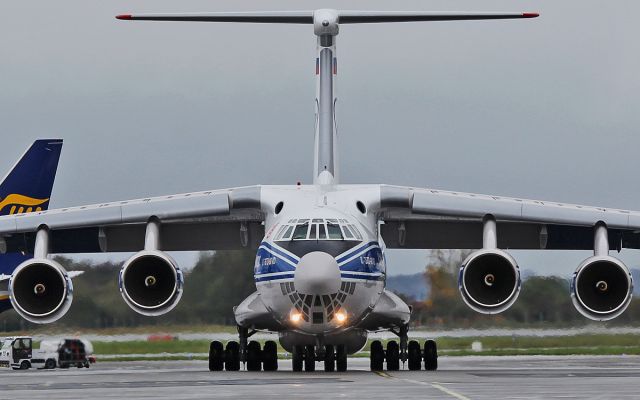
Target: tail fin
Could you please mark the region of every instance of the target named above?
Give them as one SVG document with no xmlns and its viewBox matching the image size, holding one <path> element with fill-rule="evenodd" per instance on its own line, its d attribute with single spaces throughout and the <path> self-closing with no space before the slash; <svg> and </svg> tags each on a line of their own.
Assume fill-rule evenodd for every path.
<svg viewBox="0 0 640 400">
<path fill-rule="evenodd" d="M 313 24 L 314 32 L 317 37 L 316 72 L 317 78 L 316 116 L 314 148 L 314 184 L 327 185 L 338 183 L 337 151 L 336 98 L 334 75 L 337 75 L 337 65 L 335 40 L 341 24 L 430 21 L 488 20 L 532 18 L 538 17 L 539 13 L 525 12 L 436 12 L 410 11 L 350 11 L 327 9 L 320 9 L 315 11 L 255 12 L 224 12 L 185 14 L 123 14 L 115 17 L 121 20 L 169 21 L 213 22 L 276 23 L 301 24 Z"/>
<path fill-rule="evenodd" d="M 46 210 L 48 207 L 63 142 L 61 139 L 49 139 L 47 140 L 36 140 L 4 178 L 0 184 L 0 215 L 4 215 L 35 211 Z"/>
<path fill-rule="evenodd" d="M 61 139 L 49 139 L 47 140 L 36 140 L 27 150 L 0 183 L 0 215 L 4 215 L 42 210 L 46 210 L 48 207 L 63 142 Z M 6 280 L 13 272 L 18 265 L 32 257 L 30 254 L 17 253 L 0 254 L 0 282 Z M 7 291 L 2 290 L 0 294 L 0 313 L 12 308 Z"/>
</svg>

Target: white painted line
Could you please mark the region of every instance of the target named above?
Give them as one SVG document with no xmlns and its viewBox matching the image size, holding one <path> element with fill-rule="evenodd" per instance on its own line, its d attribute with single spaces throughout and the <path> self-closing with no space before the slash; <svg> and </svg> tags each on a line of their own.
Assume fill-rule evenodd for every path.
<svg viewBox="0 0 640 400">
<path fill-rule="evenodd" d="M 431 383 L 430 385 L 435 388 L 449 395 L 458 399 L 459 400 L 470 400 L 469 398 L 465 396 L 443 386 L 439 384 L 435 383 Z"/>
</svg>

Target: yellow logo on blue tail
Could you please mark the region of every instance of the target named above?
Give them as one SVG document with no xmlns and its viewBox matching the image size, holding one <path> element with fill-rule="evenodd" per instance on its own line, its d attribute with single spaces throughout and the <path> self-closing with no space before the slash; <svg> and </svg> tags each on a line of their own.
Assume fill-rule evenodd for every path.
<svg viewBox="0 0 640 400">
<path fill-rule="evenodd" d="M 50 198 L 42 199 L 38 199 L 23 195 L 19 194 L 10 194 L 1 201 L 0 202 L 0 215 L 4 208 L 11 205 L 11 208 L 9 214 L 24 213 L 35 211 L 42 211 L 41 205 L 47 202 Z"/>
</svg>

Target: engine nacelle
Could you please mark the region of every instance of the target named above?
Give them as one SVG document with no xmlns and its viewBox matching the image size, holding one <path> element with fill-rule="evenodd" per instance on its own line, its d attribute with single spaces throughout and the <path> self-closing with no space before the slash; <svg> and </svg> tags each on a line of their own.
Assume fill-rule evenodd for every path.
<svg viewBox="0 0 640 400">
<path fill-rule="evenodd" d="M 64 268 L 58 263 L 50 259 L 38 258 L 25 261 L 16 268 L 9 281 L 9 293 L 12 306 L 19 315 L 30 322 L 43 324 L 53 322 L 65 315 L 71 305 L 73 297 L 73 289 L 72 282 Z"/>
<path fill-rule="evenodd" d="M 632 299 L 633 285 L 632 276 L 625 264 L 613 257 L 605 255 L 591 257 L 582 262 L 574 273 L 571 285 L 571 295 L 574 306 L 584 316 L 593 320 L 602 321 L 610 320 L 618 316 L 625 311 Z"/>
<path fill-rule="evenodd" d="M 167 313 L 177 305 L 182 295 L 183 289 L 183 274 L 175 261 L 166 253 L 155 250 L 145 250 L 136 254 L 126 261 L 119 273 L 119 286 L 121 294 L 126 303 L 135 311 L 145 316 L 155 316 Z"/>
<path fill-rule="evenodd" d="M 463 263 L 459 271 L 458 286 L 463 299 L 468 306 L 478 312 L 485 314 L 495 314 L 506 310 L 515 302 L 519 294 L 521 287 L 520 271 L 516 261 L 506 252 L 495 249 L 484 249 L 472 253 Z"/>
</svg>

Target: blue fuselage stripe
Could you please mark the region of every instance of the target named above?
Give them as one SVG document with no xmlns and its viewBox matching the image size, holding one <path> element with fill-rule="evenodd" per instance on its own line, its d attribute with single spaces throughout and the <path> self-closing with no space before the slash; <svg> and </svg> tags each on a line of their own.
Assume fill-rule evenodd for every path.
<svg viewBox="0 0 640 400">
<path fill-rule="evenodd" d="M 377 242 L 370 242 L 358 246 L 344 255 L 341 255 L 336 261 L 340 264 L 341 276 L 346 279 L 371 280 L 382 280 L 385 273 L 384 256 L 382 250 Z M 262 282 L 278 280 L 292 279 L 299 259 L 295 259 L 276 247 L 271 245 L 263 241 L 257 252 L 256 263 L 254 270 L 254 277 L 256 282 Z"/>
</svg>

